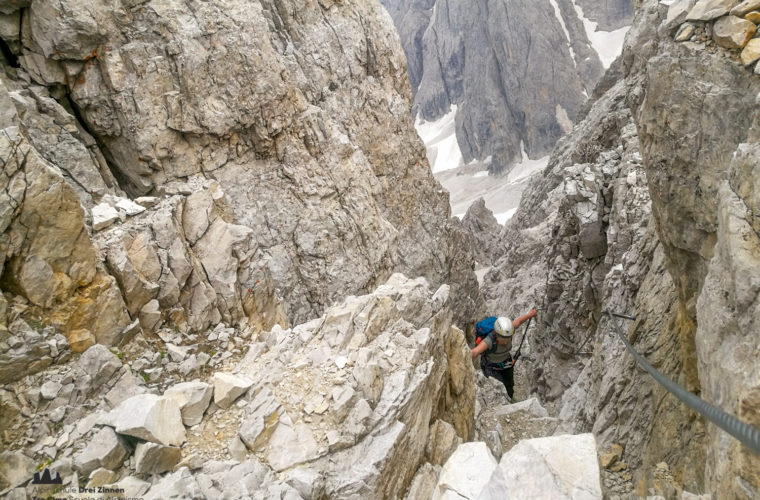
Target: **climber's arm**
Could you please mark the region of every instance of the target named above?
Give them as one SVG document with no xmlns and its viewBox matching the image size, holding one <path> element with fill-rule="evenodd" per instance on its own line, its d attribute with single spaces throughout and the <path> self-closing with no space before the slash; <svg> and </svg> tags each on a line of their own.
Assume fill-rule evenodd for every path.
<svg viewBox="0 0 760 500">
<path fill-rule="evenodd" d="M 478 356 L 488 350 L 489 348 L 486 342 L 480 342 L 476 347 L 471 350 L 472 355 L 472 359 Z"/>
<path fill-rule="evenodd" d="M 516 329 L 522 324 L 529 319 L 534 317 L 537 315 L 537 311 L 538 310 L 534 309 L 523 315 L 514 320 L 513 323 L 514 328 Z"/>
</svg>

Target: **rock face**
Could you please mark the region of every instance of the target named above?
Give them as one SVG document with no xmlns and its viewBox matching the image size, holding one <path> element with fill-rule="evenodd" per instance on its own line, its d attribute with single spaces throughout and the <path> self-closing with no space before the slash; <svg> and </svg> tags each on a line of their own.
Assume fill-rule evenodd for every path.
<svg viewBox="0 0 760 500">
<path fill-rule="evenodd" d="M 485 205 L 484 199 L 480 198 L 470 206 L 462 220 L 462 225 L 471 238 L 470 246 L 472 250 L 473 256 L 478 264 L 489 265 L 493 263 L 503 252 L 503 247 L 499 240 L 502 227 L 498 223 L 493 214 Z"/>
<path fill-rule="evenodd" d="M 371 295 L 352 297 L 328 310 L 324 317 L 289 330 L 273 330 L 270 349 L 250 363 L 240 364 L 240 374 L 256 381 L 238 433 L 250 451 L 276 471 L 292 470 L 297 467 L 312 471 L 325 478 L 321 493 L 331 498 L 343 498 L 353 494 L 368 498 L 396 498 L 406 491 L 418 467 L 426 462 L 426 449 L 431 449 L 429 457 L 437 462 L 445 459 L 454 448 L 445 444 L 448 427 L 453 434 L 447 440 L 469 439 L 473 432 L 474 391 L 472 366 L 463 333 L 451 325 L 452 313 L 446 300 L 435 301 L 424 279 L 411 280 L 397 274 Z"/>
<path fill-rule="evenodd" d="M 627 461 L 645 483 L 652 479 L 647 471 L 667 456 L 673 468 L 698 492 L 701 487 L 700 462 L 705 450 L 693 440 L 680 442 L 677 454 L 667 442 L 677 431 L 685 435 L 698 435 L 703 429 L 678 402 L 654 403 L 666 393 L 646 373 L 639 372 L 618 339 L 610 336 L 614 325 L 599 313 L 603 310 L 626 311 L 643 318 L 634 324 L 633 343 L 662 371 L 697 388 L 695 360 L 682 345 L 682 340 L 668 330 L 678 323 L 677 292 L 666 269 L 663 245 L 659 241 L 651 215 L 648 182 L 632 113 L 628 107 L 626 81 L 620 81 L 601 93 L 587 115 L 555 149 L 544 177 L 534 180 L 524 194 L 521 207 L 503 232 L 512 236 L 503 256 L 483 279 L 489 309 L 515 315 L 537 305 L 544 307 L 527 342 L 536 361 L 529 376 L 534 389 L 546 399 L 561 398 L 559 433 L 594 432 L 602 445 L 625 441 Z M 683 428 L 682 421 L 693 423 Z M 625 333 L 630 325 L 622 325 Z"/>
<path fill-rule="evenodd" d="M 696 375 L 703 398 L 757 427 L 757 394 L 760 389 L 752 362 L 725 351 L 732 344 L 734 354 L 758 343 L 756 320 L 757 302 L 755 277 L 760 266 L 757 250 L 757 208 L 755 188 L 759 174 L 753 157 L 760 130 L 756 112 L 747 114 L 745 110 L 756 110 L 760 83 L 758 76 L 725 57 L 722 51 L 715 52 L 674 43 L 670 30 L 661 29 L 654 34 L 652 25 L 639 27 L 640 36 L 655 39 L 650 57 L 658 64 L 647 64 L 639 57 L 629 56 L 631 73 L 640 79 L 639 96 L 634 102 L 658 231 L 666 251 L 666 263 L 677 289 L 682 320 L 680 327 L 682 338 L 689 341 L 690 354 L 696 358 Z M 705 468 L 705 489 L 715 495 L 749 499 L 760 492 L 757 457 L 712 426 L 707 426 L 708 450 Z M 693 122 L 719 110 L 722 116 L 744 110 L 734 121 L 711 120 L 704 128 Z M 673 123 L 678 124 L 673 131 L 688 140 L 680 141 L 660 132 L 671 129 Z M 716 7 L 731 9 L 741 2 L 718 2 Z M 654 15 L 651 6 L 647 11 L 652 22 Z M 704 71 L 705 65 L 713 67 L 711 71 Z M 674 97 L 684 91 L 683 98 Z"/>
<path fill-rule="evenodd" d="M 650 487 L 667 497 L 662 470 L 682 488 L 712 493 L 713 497 L 752 498 L 758 495 L 757 458 L 714 426 L 709 426 L 638 369 L 619 341 L 609 335 L 617 326 L 655 367 L 694 393 L 757 426 L 757 382 L 753 363 L 736 354 L 758 346 L 755 323 L 757 259 L 756 161 L 758 76 L 742 66 L 737 48 L 731 52 L 713 40 L 715 30 L 736 23 L 725 15 L 740 2 L 676 2 L 669 6 L 647 0 L 640 5 L 625 45 L 621 66 L 608 72 L 584 120 L 555 149 L 543 179 L 536 179 L 524 195 L 521 207 L 506 230 L 520 239 L 484 278 L 489 310 L 524 310 L 533 302 L 545 305 L 531 347 L 537 359 L 533 372 L 533 388 L 546 397 L 561 397 L 559 432 L 593 431 L 601 444 L 621 443 L 638 492 L 645 495 Z M 682 24 L 699 10 L 711 19 L 691 24 L 693 31 L 684 44 L 674 41 L 689 25 Z M 636 321 L 612 320 L 601 314 L 605 310 L 635 314 Z M 707 446 L 699 443 L 706 434 Z"/>
<path fill-rule="evenodd" d="M 612 30 L 629 24 L 632 13 L 631 1 L 602 2 L 561 0 L 457 3 L 448 0 L 404 2 L 397 0 L 383 0 L 397 26 L 409 63 L 409 75 L 415 94 L 415 111 L 425 120 L 437 119 L 447 113 L 453 104 L 457 104 L 456 133 L 465 162 L 491 156 L 490 170 L 497 172 L 507 169 L 522 157 L 523 149 L 532 159 L 546 155 L 558 139 L 568 131 L 603 70 L 598 55 L 590 45 L 579 12 L 599 23 L 599 29 Z M 541 82 L 536 85 L 525 85 L 525 82 Z"/>
<path fill-rule="evenodd" d="M 503 456 L 498 464 L 484 442 L 465 443 L 459 446 L 443 467 L 432 496 L 433 500 L 458 498 L 488 500 L 534 498 L 573 499 L 601 499 L 602 495 L 595 443 L 593 434 L 568 435 L 534 439 L 522 441 Z"/>
<path fill-rule="evenodd" d="M 64 3 L 44 0 L 26 8 L 20 3 L 7 4 L 2 35 L 8 49 L 3 59 L 2 110 L 3 185 L 0 214 L 0 273 L 3 291 L 28 303 L 23 319 L 36 318 L 66 335 L 74 351 L 83 351 L 95 342 L 117 346 L 140 328 L 149 332 L 165 328 L 199 332 L 220 322 L 265 330 L 319 315 L 325 307 L 346 294 L 371 290 L 396 271 L 425 276 L 434 284 L 453 283 L 452 293 L 463 296 L 456 315 L 461 319 L 481 305 L 464 235 L 448 224 L 448 198 L 432 178 L 408 113 L 411 98 L 402 55 L 386 13 L 376 4 L 301 3 L 207 4 L 198 9 L 181 0 L 152 5 L 129 2 Z"/>
</svg>

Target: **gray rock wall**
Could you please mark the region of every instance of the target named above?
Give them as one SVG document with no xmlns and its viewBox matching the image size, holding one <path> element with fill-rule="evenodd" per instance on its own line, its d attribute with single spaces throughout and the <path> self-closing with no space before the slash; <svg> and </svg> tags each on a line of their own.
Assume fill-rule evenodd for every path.
<svg viewBox="0 0 760 500">
<path fill-rule="evenodd" d="M 656 368 L 699 396 L 757 427 L 757 363 L 742 354 L 757 351 L 757 226 L 757 103 L 760 81 L 751 64 L 741 63 L 739 49 L 724 48 L 722 38 L 708 38 L 714 19 L 694 23 L 694 34 L 675 42 L 690 6 L 668 22 L 668 6 L 652 1 L 640 2 L 623 54 L 620 81 L 599 98 L 570 135 L 560 141 L 542 178 L 534 181 L 505 234 L 515 234 L 519 243 L 508 248 L 493 272 L 485 276 L 488 309 L 524 311 L 531 302 L 544 302 L 539 331 L 531 345 L 536 358 L 532 377 L 533 389 L 548 398 L 561 398 L 559 432 L 592 430 L 602 443 L 620 442 L 638 495 L 676 496 L 681 488 L 710 493 L 715 498 L 753 498 L 758 495 L 757 456 L 687 408 L 637 367 L 618 340 L 610 335 L 614 325 L 600 313 L 607 308 L 637 315 L 636 322 L 619 321 L 623 332 Z M 658 461 L 669 465 L 668 480 L 658 468 Z M 723 16 L 737 1 L 713 17 Z"/>
<path fill-rule="evenodd" d="M 504 228 L 505 254 L 483 280 L 489 310 L 517 315 L 534 306 L 542 306 L 537 323 L 529 339 L 531 356 L 536 359 L 529 368 L 532 389 L 547 399 L 558 399 L 561 423 L 557 433 L 595 432 L 601 447 L 614 443 L 625 443 L 625 460 L 631 469 L 634 484 L 643 485 L 644 492 L 653 485 L 654 465 L 666 460 L 675 474 L 694 491 L 701 488 L 704 450 L 694 437 L 705 431 L 690 411 L 669 398 L 645 372 L 639 371 L 621 343 L 612 336 L 614 326 L 601 312 L 606 309 L 636 314 L 642 318 L 634 324 L 621 323 L 622 331 L 629 335 L 637 349 L 646 353 L 658 369 L 698 390 L 693 347 L 673 332 L 679 317 L 676 290 L 665 266 L 665 254 L 652 221 L 647 179 L 633 117 L 626 103 L 627 85 L 621 80 L 595 102 L 584 119 L 556 146 L 546 171 L 531 183 L 513 220 Z"/>
<path fill-rule="evenodd" d="M 73 207 L 83 212 L 66 227 L 87 247 L 91 235 L 114 223 L 95 239 L 100 255 L 90 249 L 76 254 L 87 261 L 76 268 L 77 275 L 57 292 L 62 297 L 103 273 L 104 290 L 114 292 L 122 315 L 108 315 L 120 325 L 139 320 L 148 330 L 171 326 L 200 332 L 218 320 L 234 325 L 246 320 L 270 328 L 275 318 L 300 321 L 319 315 L 323 308 L 346 295 L 372 289 L 396 271 L 427 278 L 433 283 L 452 282 L 456 317 L 463 322 L 479 305 L 477 283 L 463 233 L 448 225 L 448 198 L 432 177 L 409 114 L 411 97 L 403 54 L 387 13 L 376 3 L 353 5 L 329 1 L 303 5 L 299 2 L 199 3 L 195 1 L 90 3 L 39 0 L 28 6 L 14 3 L 4 7 L 3 39 L 10 53 L 3 67 L 11 104 L 4 109 L 17 109 L 21 134 L 58 172 Z M 23 283 L 32 268 L 4 256 L 4 289 L 33 302 L 45 290 L 32 290 Z M 121 198 L 150 194 L 157 199 L 132 213 L 116 206 Z M 45 244 L 64 250 L 54 235 L 47 235 Z M 14 237 L 14 246 L 22 244 L 23 235 Z M 51 315 L 59 312 L 46 303 Z"/>
<path fill-rule="evenodd" d="M 738 2 L 727 2 L 704 22 L 694 24 L 703 32 L 685 43 L 675 42 L 683 16 L 670 16 L 667 8 L 651 1 L 643 3 L 636 29 L 638 40 L 649 39 L 644 54 L 634 49 L 635 38 L 624 54 L 624 61 L 633 84 L 629 95 L 640 135 L 658 234 L 665 249 L 667 267 L 678 292 L 681 319 L 677 329 L 684 345 L 695 359 L 701 397 L 757 427 L 759 408 L 757 394 L 760 387 L 755 363 L 739 354 L 756 348 L 759 340 L 756 327 L 758 255 L 756 198 L 753 187 L 759 178 L 754 158 L 758 139 L 757 96 L 760 91 L 760 78 L 734 47 L 726 48 L 724 40 L 703 35 Z M 706 429 L 705 488 L 716 497 L 751 498 L 760 495 L 757 457 L 711 424 Z M 710 3 L 700 2 L 695 11 Z"/>
</svg>

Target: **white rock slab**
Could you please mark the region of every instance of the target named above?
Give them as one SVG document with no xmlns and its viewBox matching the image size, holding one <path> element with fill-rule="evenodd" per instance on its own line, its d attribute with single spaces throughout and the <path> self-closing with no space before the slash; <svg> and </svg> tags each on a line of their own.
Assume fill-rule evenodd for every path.
<svg viewBox="0 0 760 500">
<path fill-rule="evenodd" d="M 133 216 L 143 212 L 147 209 L 141 205 L 136 203 L 131 200 L 123 198 L 120 198 L 116 204 L 116 208 L 122 210 L 129 216 Z"/>
<path fill-rule="evenodd" d="M 220 407 L 226 409 L 240 396 L 246 392 L 253 385 L 252 381 L 246 378 L 220 372 L 215 374 L 213 378 L 214 390 L 214 402 Z"/>
<path fill-rule="evenodd" d="M 471 498 L 482 500 L 541 498 L 583 500 L 593 500 L 602 499 L 602 495 L 595 439 L 592 434 L 545 437 L 521 441 L 504 455 L 479 496 Z"/>
<path fill-rule="evenodd" d="M 473 499 L 477 498 L 486 486 L 493 472 L 497 466 L 497 462 L 484 442 L 472 442 L 460 445 L 443 466 L 439 479 L 433 494 L 432 500 L 441 500 L 448 497 Z M 503 490 L 501 494 L 503 499 Z"/>
<path fill-rule="evenodd" d="M 523 411 L 539 417 L 548 417 L 549 415 L 546 409 L 542 407 L 536 398 L 531 398 L 524 401 L 508 405 L 505 405 L 495 411 L 496 416 L 504 416 Z"/>
<path fill-rule="evenodd" d="M 143 394 L 131 398 L 123 402 L 115 411 L 114 424 L 118 433 L 128 435 L 159 444 L 180 446 L 185 440 L 186 436 L 179 405 L 173 399 L 149 394 Z"/>
<path fill-rule="evenodd" d="M 97 231 L 107 227 L 117 220 L 119 220 L 119 214 L 117 210 L 106 203 L 102 203 L 92 208 L 93 225 L 93 229 Z"/>
<path fill-rule="evenodd" d="M 184 425 L 189 427 L 197 424 L 201 422 L 203 415 L 210 403 L 213 393 L 213 387 L 206 383 L 199 381 L 191 381 L 177 384 L 168 389 L 163 395 L 175 401 L 180 409 Z"/>
<path fill-rule="evenodd" d="M 279 472 L 298 464 L 314 459 L 318 457 L 318 445 L 308 425 L 304 424 L 298 424 L 293 427 L 281 423 L 274 431 L 269 441 L 269 451 L 267 457 L 269 464 L 275 471 Z"/>
</svg>

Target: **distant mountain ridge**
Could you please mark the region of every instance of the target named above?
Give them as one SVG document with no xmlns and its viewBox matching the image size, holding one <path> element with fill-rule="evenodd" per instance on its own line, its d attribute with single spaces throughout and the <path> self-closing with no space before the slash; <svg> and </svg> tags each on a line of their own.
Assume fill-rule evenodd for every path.
<svg viewBox="0 0 760 500">
<path fill-rule="evenodd" d="M 491 157 L 489 168 L 492 172 L 502 172 L 521 160 L 524 153 L 531 158 L 545 157 L 560 137 L 570 129 L 584 103 L 604 71 L 603 63 L 589 38 L 587 24 L 596 23 L 599 30 L 612 31 L 631 24 L 632 6 L 630 0 L 617 0 L 600 4 L 586 0 L 486 0 L 464 3 L 447 0 L 382 0 L 399 32 L 407 56 L 409 76 L 415 97 L 413 111 L 427 121 L 436 120 L 450 111 L 452 105 L 457 105 L 456 132 L 464 162 Z"/>
</svg>

